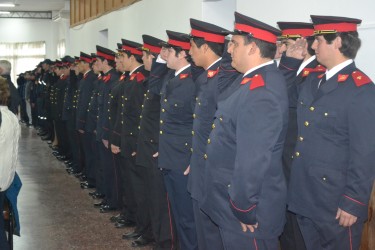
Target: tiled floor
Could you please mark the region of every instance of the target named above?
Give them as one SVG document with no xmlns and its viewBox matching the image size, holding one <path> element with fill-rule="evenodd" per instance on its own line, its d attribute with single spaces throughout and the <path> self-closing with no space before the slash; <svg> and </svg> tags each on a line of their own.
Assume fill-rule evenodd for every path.
<svg viewBox="0 0 375 250">
<path fill-rule="evenodd" d="M 108 219 L 114 214 L 100 214 L 98 210 L 93 207 L 94 200 L 88 194 L 89 190 L 82 190 L 79 185 L 79 180 L 66 173 L 64 164 L 56 160 L 46 142 L 41 141 L 40 137 L 36 135 L 36 130 L 28 128 L 22 125 L 22 137 L 20 141 L 19 156 L 19 164 L 17 169 L 23 184 L 18 200 L 18 206 L 21 224 L 21 237 L 14 236 L 14 250 L 47 250 L 88 249 L 92 250 L 117 249 L 132 249 L 131 242 L 120 239 L 123 233 L 131 231 L 133 228 L 123 229 L 116 229 Z M 150 249 L 149 246 L 142 249 Z"/>
</svg>

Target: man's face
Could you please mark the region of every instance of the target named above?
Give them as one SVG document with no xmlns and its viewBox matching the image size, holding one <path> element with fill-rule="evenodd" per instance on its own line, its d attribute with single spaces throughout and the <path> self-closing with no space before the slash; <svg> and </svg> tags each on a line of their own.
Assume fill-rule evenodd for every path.
<svg viewBox="0 0 375 250">
<path fill-rule="evenodd" d="M 233 35 L 231 40 L 229 44 L 228 45 L 228 51 L 231 55 L 232 61 L 231 65 L 238 71 L 242 73 L 245 73 L 247 69 L 246 66 L 246 62 L 248 61 L 249 49 L 250 45 L 244 45 L 245 39 L 242 35 Z"/>
<path fill-rule="evenodd" d="M 147 51 L 142 51 L 142 58 L 144 65 L 144 66 L 147 71 L 151 71 L 152 61 L 154 57 L 152 54 L 145 52 Z"/>
<path fill-rule="evenodd" d="M 178 56 L 176 56 L 176 52 L 174 48 L 173 47 L 169 47 L 171 48 L 168 48 L 168 54 L 166 59 L 167 63 L 167 67 L 171 69 L 176 69 L 177 65 L 179 61 L 179 53 Z M 181 51 L 180 53 L 182 53 Z"/>
<path fill-rule="evenodd" d="M 121 60 L 121 63 L 123 67 L 124 71 L 130 71 L 131 69 L 132 61 L 131 59 L 132 55 L 130 55 L 130 57 L 125 53 L 123 53 L 123 56 Z"/>
<path fill-rule="evenodd" d="M 330 69 L 330 63 L 335 56 L 335 48 L 334 41 L 330 44 L 328 44 L 324 37 L 325 36 L 316 36 L 314 41 L 312 45 L 312 49 L 314 49 L 318 61 L 325 66 Z"/>
<path fill-rule="evenodd" d="M 92 65 L 93 71 L 97 74 L 99 74 L 100 71 L 98 67 L 97 60 L 95 60 Z"/>
<path fill-rule="evenodd" d="M 122 63 L 121 62 L 123 58 L 123 54 L 122 53 L 118 53 L 115 58 L 116 66 L 116 70 L 120 72 L 124 72 L 125 71 Z"/>
<path fill-rule="evenodd" d="M 99 71 L 103 71 L 103 68 L 104 64 L 102 59 L 101 58 L 97 58 L 96 63 Z"/>
<path fill-rule="evenodd" d="M 201 67 L 203 66 L 204 52 L 204 45 L 202 45 L 199 49 L 198 47 L 192 38 L 190 41 L 191 46 L 189 52 L 195 64 L 196 65 Z"/>
<path fill-rule="evenodd" d="M 42 66 L 43 70 L 47 71 L 48 69 L 49 71 L 49 65 L 47 63 L 43 63 Z"/>
</svg>

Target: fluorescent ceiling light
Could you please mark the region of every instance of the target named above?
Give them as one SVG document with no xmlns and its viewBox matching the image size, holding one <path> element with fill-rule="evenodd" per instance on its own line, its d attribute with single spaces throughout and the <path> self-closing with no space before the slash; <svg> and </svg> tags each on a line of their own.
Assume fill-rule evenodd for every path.
<svg viewBox="0 0 375 250">
<path fill-rule="evenodd" d="M 15 4 L 11 3 L 0 3 L 0 7 L 15 7 Z"/>
<path fill-rule="evenodd" d="M 8 11 L 0 11 L 0 15 L 7 15 L 11 13 Z"/>
</svg>

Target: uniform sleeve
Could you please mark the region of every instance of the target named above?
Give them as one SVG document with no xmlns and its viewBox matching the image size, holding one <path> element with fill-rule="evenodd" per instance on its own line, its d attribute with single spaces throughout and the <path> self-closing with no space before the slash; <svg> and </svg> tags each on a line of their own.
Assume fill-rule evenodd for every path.
<svg viewBox="0 0 375 250">
<path fill-rule="evenodd" d="M 219 94 L 224 92 L 227 88 L 240 74 L 238 71 L 233 68 L 231 64 L 232 62 L 231 56 L 227 51 L 227 45 L 226 43 L 222 57 L 217 78 L 218 84 L 218 92 Z"/>
<path fill-rule="evenodd" d="M 344 193 L 343 193 L 339 203 L 339 208 L 364 220 L 367 218 L 367 208 L 370 197 L 371 191 L 375 176 L 375 91 L 375 87 L 373 83 L 370 83 L 365 86 L 362 86 L 360 92 L 355 96 L 348 112 L 349 138 L 349 150 L 350 154 L 349 159 L 349 165 L 347 171 L 347 179 Z"/>
<path fill-rule="evenodd" d="M 256 224 L 256 212 L 259 198 L 262 194 L 260 192 L 267 173 L 271 166 L 272 155 L 276 147 L 282 147 L 282 145 L 276 145 L 283 128 L 283 115 L 278 98 L 274 95 L 264 88 L 258 88 L 247 94 L 240 101 L 242 104 L 238 114 L 236 130 L 237 152 L 235 160 L 235 166 L 232 179 L 228 190 L 230 206 L 235 216 L 242 222 L 246 224 Z"/>
<path fill-rule="evenodd" d="M 296 77 L 297 72 L 303 60 L 296 59 L 291 57 L 288 57 L 284 54 L 283 54 L 280 60 L 279 69 L 283 74 L 287 82 L 287 83 L 292 82 L 293 82 Z"/>
</svg>

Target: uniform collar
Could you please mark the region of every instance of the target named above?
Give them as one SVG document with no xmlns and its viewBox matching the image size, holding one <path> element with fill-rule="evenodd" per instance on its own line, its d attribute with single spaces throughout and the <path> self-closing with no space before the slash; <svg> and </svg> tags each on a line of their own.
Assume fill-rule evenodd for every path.
<svg viewBox="0 0 375 250">
<path fill-rule="evenodd" d="M 175 76 L 179 75 L 179 74 L 192 65 L 190 64 L 187 65 L 183 67 L 177 71 L 175 72 Z"/>
<path fill-rule="evenodd" d="M 246 72 L 243 76 L 244 77 L 254 71 L 262 67 L 273 64 L 274 62 L 275 61 L 271 60 L 270 61 L 259 65 L 253 68 L 252 68 Z"/>
<path fill-rule="evenodd" d="M 222 57 L 219 58 L 210 65 L 209 66 L 206 70 L 209 70 L 211 67 L 222 59 Z"/>
<path fill-rule="evenodd" d="M 330 79 L 331 77 L 335 75 L 344 68 L 354 62 L 353 61 L 352 59 L 351 59 L 349 59 L 337 65 L 330 70 L 327 70 L 325 74 L 326 76 L 326 80 Z"/>
</svg>

